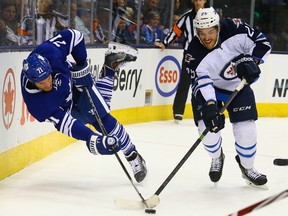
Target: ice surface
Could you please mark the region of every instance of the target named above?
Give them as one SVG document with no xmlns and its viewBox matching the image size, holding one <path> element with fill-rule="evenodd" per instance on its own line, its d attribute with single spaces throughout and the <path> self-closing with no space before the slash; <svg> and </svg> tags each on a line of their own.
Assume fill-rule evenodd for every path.
<svg viewBox="0 0 288 216">
<path fill-rule="evenodd" d="M 62 150 L 49 156 L 42 160 L 5 179 L 0 182 L 0 215 L 11 216 L 59 216 L 94 216 L 98 215 L 105 216 L 132 216 L 148 215 L 142 210 L 124 210 L 114 206 L 114 199 L 121 198 L 136 200 L 141 200 L 114 156 L 94 156 L 88 152 L 85 143 L 77 142 Z M 257 121 L 258 135 L 258 150 L 255 165 L 257 170 L 267 175 L 269 190 L 262 190 L 249 187 L 242 178 L 240 170 L 234 158 L 235 156 L 234 143 L 231 124 L 226 120 L 226 127 L 222 131 L 224 152 L 226 156 L 222 177 L 216 188 L 209 179 L 208 172 L 210 165 L 210 160 L 201 143 L 160 195 L 161 203 L 156 207 L 157 215 L 172 216 L 211 216 L 226 215 L 275 194 L 288 189 L 288 166 L 277 167 L 273 165 L 273 159 L 277 157 L 288 158 L 288 118 L 261 118 Z M 197 130 L 192 120 L 185 120 L 178 125 L 171 121 L 159 121 L 148 123 L 133 124 L 125 126 L 137 148 L 145 159 L 148 167 L 149 177 L 143 184 L 136 184 L 143 197 L 148 198 L 155 192 L 198 138 Z M 288 208 L 288 197 L 256 211 L 249 215 L 284 215 Z M 130 173 L 130 167 L 120 152 L 120 156 Z"/>
</svg>

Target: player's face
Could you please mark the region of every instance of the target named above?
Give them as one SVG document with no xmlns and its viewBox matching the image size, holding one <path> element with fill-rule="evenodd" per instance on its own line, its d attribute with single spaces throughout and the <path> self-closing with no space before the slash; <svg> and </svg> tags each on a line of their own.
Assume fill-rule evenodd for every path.
<svg viewBox="0 0 288 216">
<path fill-rule="evenodd" d="M 218 36 L 218 28 L 214 27 L 210 27 L 212 28 L 198 29 L 197 28 L 197 33 L 199 37 L 199 38 L 204 46 L 209 50 L 214 48 L 217 42 Z"/>
<path fill-rule="evenodd" d="M 46 78 L 46 79 L 40 82 L 37 82 L 35 83 L 36 87 L 46 92 L 47 92 L 51 91 L 53 87 L 52 82 L 52 77 L 50 74 L 50 76 Z"/>
</svg>

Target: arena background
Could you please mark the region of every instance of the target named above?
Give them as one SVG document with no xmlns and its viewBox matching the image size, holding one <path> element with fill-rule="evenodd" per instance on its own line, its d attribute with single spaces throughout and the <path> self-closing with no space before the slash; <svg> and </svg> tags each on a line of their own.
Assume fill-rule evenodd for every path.
<svg viewBox="0 0 288 216">
<path fill-rule="evenodd" d="M 1 136 L 0 147 L 0 180 L 14 173 L 52 153 L 76 141 L 58 133 L 50 123 L 39 123 L 29 114 L 21 96 L 20 83 L 20 74 L 23 60 L 36 45 L 35 33 L 32 34 L 34 44 L 25 44 L 25 32 L 19 31 L 20 38 L 18 44 L 0 45 L 0 55 L 1 115 L 0 132 Z M 112 113 L 118 120 L 124 124 L 172 119 L 172 105 L 177 85 L 179 81 L 182 53 L 181 44 L 175 44 L 162 52 L 153 45 L 143 44 L 140 37 L 140 25 L 136 25 L 136 43 L 131 45 L 139 47 L 139 56 L 136 62 L 128 65 L 122 69 L 114 83 L 114 95 L 112 101 Z M 267 37 L 272 45 L 272 54 L 266 63 L 261 66 L 262 71 L 261 78 L 253 86 L 256 96 L 259 116 L 276 117 L 288 116 L 288 78 L 287 74 L 288 62 L 287 52 L 288 48 L 287 13 L 287 0 L 272 1 L 268 0 L 253 0 L 249 1 L 233 0 L 208 0 L 205 7 L 213 6 L 223 18 L 232 17 L 240 18 L 252 26 L 261 30 Z M 88 28 L 92 33 L 95 21 L 102 26 L 103 31 L 107 40 L 114 40 L 112 25 L 115 15 L 121 15 L 119 11 L 115 10 L 115 0 L 77 0 L 77 12 L 86 12 L 90 13 L 90 22 Z M 168 18 L 161 23 L 166 30 L 171 29 L 173 22 L 173 15 L 183 12 L 192 6 L 191 0 L 180 0 L 180 11 L 176 7 L 176 0 L 158 0 L 158 7 Z M 93 73 L 97 75 L 102 66 L 107 43 L 102 44 L 94 40 L 91 33 L 90 41 L 86 41 L 88 49 L 88 54 Z M 27 27 L 25 20 L 35 22 L 38 4 L 38 0 L 16 0 L 17 14 L 21 24 L 21 29 Z M 71 4 L 75 1 L 69 0 L 52 0 L 52 14 L 67 21 L 68 28 L 71 24 L 70 19 L 72 15 Z M 135 1 L 127 0 L 122 8 L 132 7 L 134 14 L 127 22 L 141 23 L 141 8 L 145 8 L 150 0 Z M 187 106 L 184 117 L 186 119 L 193 118 L 191 111 L 190 96 L 187 100 Z M 0 12 L 4 9 L 2 4 L 6 0 L 1 0 Z"/>
</svg>

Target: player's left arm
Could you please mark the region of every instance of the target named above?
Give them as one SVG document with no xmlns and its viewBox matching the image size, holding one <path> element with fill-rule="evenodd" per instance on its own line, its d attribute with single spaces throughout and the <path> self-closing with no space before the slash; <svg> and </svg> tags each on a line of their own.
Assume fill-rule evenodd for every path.
<svg viewBox="0 0 288 216">
<path fill-rule="evenodd" d="M 237 71 L 237 76 L 241 79 L 245 78 L 248 84 L 251 84 L 258 80 L 261 71 L 258 65 L 266 61 L 271 51 L 271 46 L 264 34 L 257 29 L 253 28 L 246 23 L 238 20 L 237 24 L 234 19 L 232 19 L 236 27 L 236 36 L 238 36 L 240 46 L 242 46 L 243 52 L 239 56 L 234 59 L 236 71 Z"/>
<path fill-rule="evenodd" d="M 244 54 L 250 54 L 254 59 L 257 64 L 260 64 L 266 61 L 271 51 L 271 47 L 270 43 L 262 32 L 255 28 L 253 28 L 245 22 L 241 22 L 237 30 L 239 34 L 244 34 L 243 41 L 239 44 L 243 44 L 243 48 Z"/>
</svg>

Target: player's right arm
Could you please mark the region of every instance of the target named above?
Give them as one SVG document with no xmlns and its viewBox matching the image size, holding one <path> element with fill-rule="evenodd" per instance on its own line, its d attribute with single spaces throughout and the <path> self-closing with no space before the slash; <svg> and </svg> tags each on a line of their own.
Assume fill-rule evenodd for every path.
<svg viewBox="0 0 288 216">
<path fill-rule="evenodd" d="M 198 38 L 194 38 L 190 44 L 188 48 L 187 52 L 184 57 L 185 59 L 185 65 L 186 71 L 189 75 L 191 79 L 192 85 L 192 94 L 194 99 L 197 100 L 200 105 L 197 109 L 201 110 L 202 116 L 205 125 L 209 130 L 211 132 L 216 133 L 224 128 L 225 123 L 225 119 L 224 115 L 220 114 L 217 105 L 216 95 L 214 87 L 213 80 L 210 78 L 209 73 L 199 73 L 201 72 L 196 73 L 197 69 L 203 58 L 210 52 L 205 49 L 201 49 L 202 46 L 199 47 Z M 209 71 L 208 65 L 204 65 L 208 67 L 202 71 Z"/>
</svg>

